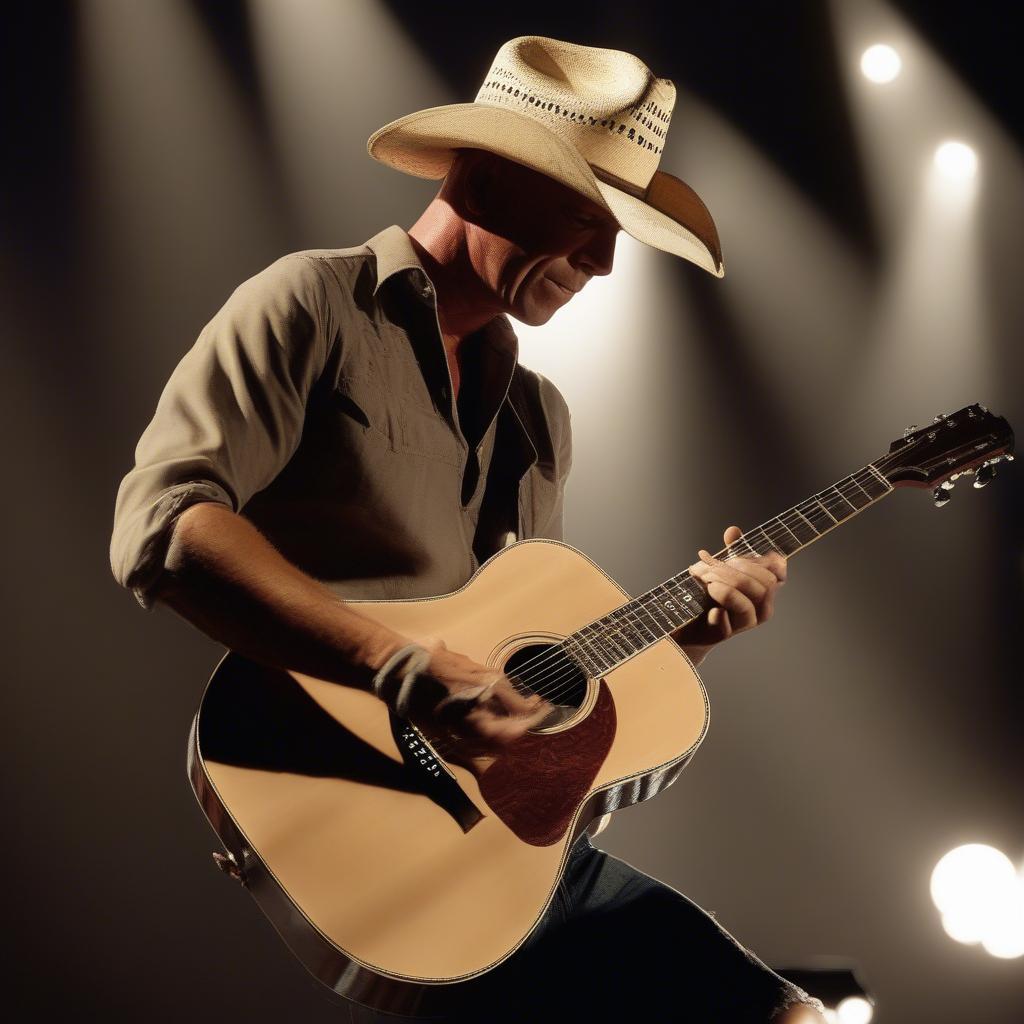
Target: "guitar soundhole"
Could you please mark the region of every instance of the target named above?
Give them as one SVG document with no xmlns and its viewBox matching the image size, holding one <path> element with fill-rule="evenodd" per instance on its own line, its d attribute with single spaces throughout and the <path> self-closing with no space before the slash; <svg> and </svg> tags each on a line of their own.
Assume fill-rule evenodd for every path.
<svg viewBox="0 0 1024 1024">
<path fill-rule="evenodd" d="M 518 689 L 527 696 L 537 693 L 553 704 L 553 710 L 532 732 L 553 728 L 573 717 L 582 705 L 587 693 L 587 677 L 559 644 L 532 644 L 518 650 L 505 662 L 503 669 Z"/>
</svg>

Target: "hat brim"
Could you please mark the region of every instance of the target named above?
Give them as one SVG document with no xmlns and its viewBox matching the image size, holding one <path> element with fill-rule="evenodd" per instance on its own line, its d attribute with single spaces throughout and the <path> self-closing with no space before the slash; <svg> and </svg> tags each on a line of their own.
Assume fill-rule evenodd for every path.
<svg viewBox="0 0 1024 1024">
<path fill-rule="evenodd" d="M 676 177 L 657 170 L 643 199 L 598 178 L 580 151 L 533 118 L 510 109 L 478 103 L 460 103 L 434 107 L 408 114 L 379 128 L 366 141 L 369 156 L 404 173 L 428 179 L 441 179 L 447 174 L 458 148 L 481 148 L 528 166 L 583 194 L 612 214 L 623 230 L 639 241 L 692 262 L 717 277 L 725 275 L 716 225 L 705 205 L 691 188 Z"/>
</svg>

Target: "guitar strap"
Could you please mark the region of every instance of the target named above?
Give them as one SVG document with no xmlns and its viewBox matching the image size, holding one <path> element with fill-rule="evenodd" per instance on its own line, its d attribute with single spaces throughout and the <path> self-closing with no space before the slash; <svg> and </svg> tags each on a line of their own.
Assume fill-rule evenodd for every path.
<svg viewBox="0 0 1024 1024">
<path fill-rule="evenodd" d="M 529 488 L 529 470 L 535 462 L 551 461 L 552 442 L 550 430 L 536 391 L 523 368 L 518 363 L 513 372 L 506 400 L 499 409 L 493 452 L 487 476 L 473 548 L 479 563 L 485 561 L 504 546 L 509 533 L 520 539 L 533 535 L 532 502 L 524 491 Z"/>
</svg>

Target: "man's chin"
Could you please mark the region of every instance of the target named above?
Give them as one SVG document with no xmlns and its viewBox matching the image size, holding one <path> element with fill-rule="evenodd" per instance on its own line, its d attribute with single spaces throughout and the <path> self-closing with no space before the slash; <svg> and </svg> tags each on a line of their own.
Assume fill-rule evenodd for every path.
<svg viewBox="0 0 1024 1024">
<path fill-rule="evenodd" d="M 536 327 L 546 324 L 561 307 L 555 306 L 530 304 L 528 308 L 510 312 L 509 316 L 527 326 Z"/>
</svg>

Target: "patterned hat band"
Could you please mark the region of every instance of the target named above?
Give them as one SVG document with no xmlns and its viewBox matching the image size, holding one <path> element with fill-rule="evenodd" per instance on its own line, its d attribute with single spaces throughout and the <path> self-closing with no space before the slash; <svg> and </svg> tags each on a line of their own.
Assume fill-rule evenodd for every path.
<svg viewBox="0 0 1024 1024">
<path fill-rule="evenodd" d="M 609 210 L 626 232 L 647 244 L 690 260 L 719 277 L 724 275 L 720 243 L 713 219 L 699 196 L 681 180 L 659 169 L 676 97 L 675 85 L 668 79 L 657 78 L 637 56 L 621 51 L 586 46 L 539 36 L 521 36 L 504 43 L 498 51 L 473 103 L 451 104 L 415 112 L 381 127 L 366 143 L 370 156 L 406 173 L 428 178 L 444 178 L 458 148 L 484 148 L 536 169 L 577 190 Z"/>
</svg>

